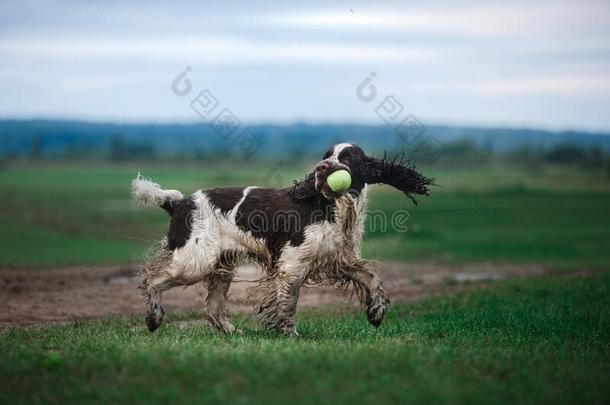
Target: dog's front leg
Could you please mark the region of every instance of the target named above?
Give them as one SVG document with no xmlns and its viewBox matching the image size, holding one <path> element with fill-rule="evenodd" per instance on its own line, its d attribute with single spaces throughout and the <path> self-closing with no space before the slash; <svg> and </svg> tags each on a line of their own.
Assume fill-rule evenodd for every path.
<svg viewBox="0 0 610 405">
<path fill-rule="evenodd" d="M 294 319 L 296 311 L 300 288 L 304 280 L 304 271 L 296 271 L 288 269 L 284 270 L 280 269 L 276 285 L 278 301 L 277 310 L 277 314 L 279 322 L 277 326 L 283 333 L 289 336 L 298 336 Z"/>
<path fill-rule="evenodd" d="M 347 275 L 361 292 L 359 295 L 366 310 L 367 317 L 370 323 L 376 327 L 380 326 L 383 320 L 386 311 L 390 303 L 389 298 L 375 268 L 370 261 L 361 260 L 350 266 Z"/>
<path fill-rule="evenodd" d="M 300 288 L 304 281 L 307 272 L 303 270 L 304 266 L 295 266 L 285 265 L 280 267 L 274 278 L 267 295 L 260 306 L 258 307 L 258 311 L 261 315 L 261 322 L 270 328 L 276 329 L 289 336 L 298 336 L 294 319 L 296 311 Z"/>
</svg>

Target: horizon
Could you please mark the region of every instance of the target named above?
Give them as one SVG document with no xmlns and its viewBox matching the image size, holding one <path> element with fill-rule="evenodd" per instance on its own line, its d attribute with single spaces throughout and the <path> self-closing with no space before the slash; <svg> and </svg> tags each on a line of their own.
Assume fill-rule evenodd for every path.
<svg viewBox="0 0 610 405">
<path fill-rule="evenodd" d="M 30 118 L 12 117 L 4 117 L 0 116 L 0 122 L 50 122 L 72 124 L 112 125 L 123 126 L 184 126 L 209 125 L 209 122 L 197 120 L 186 121 L 112 121 L 106 120 L 34 117 Z M 458 124 L 435 122 L 428 122 L 425 127 L 442 128 L 468 129 L 484 131 L 487 130 L 491 131 L 498 130 L 543 132 L 554 134 L 579 133 L 589 135 L 610 136 L 610 129 L 606 130 L 590 130 L 574 128 L 558 129 L 549 129 L 541 127 L 507 126 L 496 125 Z M 259 126 L 281 127 L 304 126 L 333 126 L 337 127 L 346 126 L 357 126 L 371 128 L 385 128 L 388 126 L 383 122 L 374 123 L 372 122 L 311 122 L 307 121 L 277 122 L 262 121 L 260 122 L 241 122 L 242 127 Z M 391 133 L 392 129 L 390 126 L 389 130 Z"/>
</svg>

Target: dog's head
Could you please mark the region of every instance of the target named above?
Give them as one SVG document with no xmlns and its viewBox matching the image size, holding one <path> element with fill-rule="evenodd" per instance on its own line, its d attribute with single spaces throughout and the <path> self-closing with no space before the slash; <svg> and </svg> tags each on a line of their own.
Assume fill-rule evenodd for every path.
<svg viewBox="0 0 610 405">
<path fill-rule="evenodd" d="M 328 199 L 334 199 L 341 195 L 332 191 L 327 182 L 328 176 L 338 170 L 346 170 L 350 173 L 352 181 L 349 192 L 356 195 L 360 193 L 365 184 L 386 184 L 392 186 L 401 191 L 415 203 L 414 195 L 428 195 L 428 188 L 434 181 L 415 171 L 414 167 L 404 160 L 404 156 L 398 156 L 393 159 L 389 159 L 386 154 L 382 159 L 367 156 L 361 148 L 353 144 L 341 143 L 328 149 L 314 169 L 315 188 Z"/>
</svg>

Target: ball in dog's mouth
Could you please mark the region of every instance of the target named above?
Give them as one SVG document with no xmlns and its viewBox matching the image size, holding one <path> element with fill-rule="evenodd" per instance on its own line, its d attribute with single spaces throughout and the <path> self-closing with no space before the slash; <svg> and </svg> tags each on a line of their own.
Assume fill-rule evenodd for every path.
<svg viewBox="0 0 610 405">
<path fill-rule="evenodd" d="M 338 193 L 343 193 L 349 189 L 351 185 L 351 177 L 350 173 L 346 170 L 337 170 L 328 176 L 326 181 L 329 187 L 333 192 Z"/>
</svg>

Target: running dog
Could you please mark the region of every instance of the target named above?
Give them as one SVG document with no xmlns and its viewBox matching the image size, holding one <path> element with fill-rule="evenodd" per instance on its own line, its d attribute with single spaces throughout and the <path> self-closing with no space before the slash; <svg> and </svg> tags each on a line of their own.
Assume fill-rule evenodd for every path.
<svg viewBox="0 0 610 405">
<path fill-rule="evenodd" d="M 427 195 L 433 180 L 423 176 L 402 159 L 375 158 L 366 155 L 361 148 L 353 144 L 341 143 L 330 148 L 305 179 L 288 188 L 231 187 L 200 190 L 185 198 L 178 190 L 164 190 L 157 184 L 138 176 L 132 183 L 132 195 L 136 201 L 146 206 L 160 206 L 170 215 L 169 230 L 144 266 L 143 291 L 149 306 L 146 323 L 151 332 L 159 328 L 165 313 L 161 301 L 163 292 L 173 287 L 190 285 L 204 281 L 208 291 L 204 311 L 206 317 L 213 326 L 226 334 L 238 331 L 228 319 L 226 311 L 227 292 L 239 264 L 247 260 L 258 262 L 264 270 L 266 292 L 256 305 L 262 324 L 291 336 L 298 336 L 294 319 L 300 288 L 304 283 L 324 283 L 342 286 L 352 286 L 366 311 L 369 322 L 376 327 L 380 325 L 389 304 L 389 299 L 372 262 L 362 259 L 360 251 L 366 212 L 367 184 L 387 184 L 401 191 L 415 203 L 414 195 Z M 326 178 L 337 170 L 347 170 L 351 177 L 350 189 L 341 193 L 334 192 L 327 183 Z"/>
</svg>

